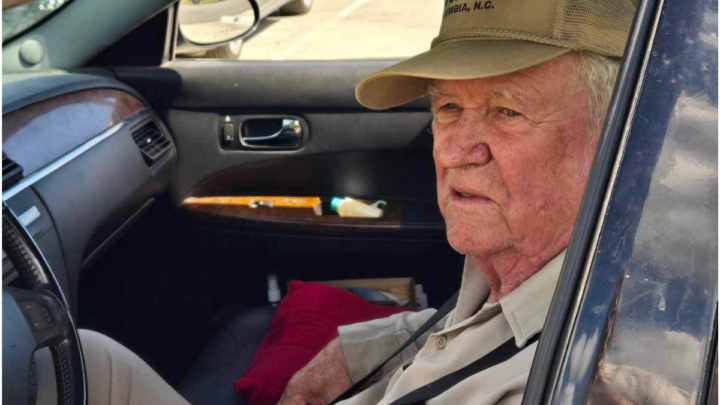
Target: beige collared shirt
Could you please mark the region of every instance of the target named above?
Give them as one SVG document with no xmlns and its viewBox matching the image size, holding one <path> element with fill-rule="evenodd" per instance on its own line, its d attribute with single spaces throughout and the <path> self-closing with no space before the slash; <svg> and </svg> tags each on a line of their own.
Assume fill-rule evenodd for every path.
<svg viewBox="0 0 720 405">
<path fill-rule="evenodd" d="M 341 402 L 342 405 L 387 405 L 410 392 L 470 364 L 512 338 L 522 351 L 507 361 L 485 370 L 466 379 L 432 400 L 427 404 L 520 404 L 534 355 L 537 343 L 525 347 L 526 341 L 541 330 L 548 312 L 565 254 L 562 252 L 518 288 L 494 303 L 487 303 L 480 307 L 490 290 L 485 277 L 472 259 L 466 258 L 460 293 L 456 309 L 448 315 L 442 330 L 438 327 L 430 331 L 384 369 L 379 381 L 351 399 Z M 403 313 L 387 318 L 339 328 L 340 337 L 350 376 L 354 384 L 395 350 L 433 314 L 434 309 L 417 313 Z"/>
</svg>

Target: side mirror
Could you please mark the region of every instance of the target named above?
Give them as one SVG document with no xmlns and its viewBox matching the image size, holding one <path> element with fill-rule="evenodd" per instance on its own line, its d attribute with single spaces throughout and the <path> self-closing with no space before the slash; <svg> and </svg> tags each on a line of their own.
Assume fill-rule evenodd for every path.
<svg viewBox="0 0 720 405">
<path fill-rule="evenodd" d="M 178 17 L 179 30 L 186 41 L 194 46 L 203 47 L 215 46 L 245 38 L 258 28 L 260 17 L 259 7 L 256 0 L 181 0 L 179 4 Z"/>
</svg>

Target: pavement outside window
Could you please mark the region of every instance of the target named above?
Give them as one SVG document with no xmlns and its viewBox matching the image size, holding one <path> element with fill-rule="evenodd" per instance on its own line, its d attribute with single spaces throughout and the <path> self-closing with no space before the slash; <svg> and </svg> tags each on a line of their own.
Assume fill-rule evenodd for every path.
<svg viewBox="0 0 720 405">
<path fill-rule="evenodd" d="M 307 14 L 296 16 L 272 15 L 262 20 L 257 31 L 243 42 L 239 60 L 337 60 L 360 59 L 398 59 L 408 57 L 428 50 L 432 40 L 438 33 L 441 19 L 443 0 L 315 0 L 311 10 Z"/>
</svg>

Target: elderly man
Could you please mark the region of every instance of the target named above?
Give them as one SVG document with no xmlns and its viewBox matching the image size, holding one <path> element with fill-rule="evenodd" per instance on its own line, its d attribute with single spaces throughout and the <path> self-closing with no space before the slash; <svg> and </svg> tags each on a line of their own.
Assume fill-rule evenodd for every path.
<svg viewBox="0 0 720 405">
<path fill-rule="evenodd" d="M 329 404 L 388 358 L 390 359 L 359 394 L 342 396 L 342 405 L 424 402 L 432 404 L 520 404 L 537 343 L 536 339 L 543 326 L 575 220 L 585 184 L 635 8 L 633 0 L 445 0 L 441 31 L 429 51 L 367 77 L 357 86 L 356 97 L 365 106 L 376 109 L 394 107 L 429 93 L 432 101 L 434 148 L 439 206 L 447 224 L 447 238 L 454 249 L 468 256 L 455 310 L 414 341 L 408 341 L 413 332 L 431 326 L 434 310 L 396 315 L 389 318 L 342 327 L 338 336 L 290 380 L 280 404 Z M 90 377 L 90 394 L 116 404 L 135 398 L 146 403 L 185 403 L 181 398 L 132 353 L 101 336 L 84 330 L 82 335 Z M 106 375 L 137 375 L 112 389 Z M 450 384 L 441 378 L 475 367 Z M 399 354 L 391 356 L 405 341 L 409 346 Z"/>
<path fill-rule="evenodd" d="M 431 50 L 367 77 L 356 88 L 357 99 L 367 107 L 377 109 L 393 107 L 429 93 L 432 101 L 435 166 L 439 206 L 446 222 L 448 239 L 453 248 L 467 256 L 457 307 L 444 322 L 403 351 L 378 374 L 383 378 L 341 405 L 410 403 L 408 398 L 440 404 L 471 403 L 475 404 L 520 403 L 537 344 L 532 342 L 543 327 L 579 206 L 609 99 L 635 7 L 631 1 L 533 0 L 482 2 L 446 0 L 440 33 Z M 328 404 L 388 356 L 433 314 L 431 310 L 340 328 L 339 335 L 315 359 L 291 379 L 280 404 Z M 508 343 L 516 345 L 517 351 L 506 361 L 485 364 L 485 369 L 465 377 L 459 383 L 437 390 L 441 378 L 467 366 Z M 436 392 L 428 394 L 418 390 L 433 382 Z"/>
</svg>

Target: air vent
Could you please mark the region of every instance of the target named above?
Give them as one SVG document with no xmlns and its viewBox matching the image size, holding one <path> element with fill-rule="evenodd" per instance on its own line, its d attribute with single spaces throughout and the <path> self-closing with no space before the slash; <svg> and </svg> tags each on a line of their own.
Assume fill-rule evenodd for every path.
<svg viewBox="0 0 720 405">
<path fill-rule="evenodd" d="M 133 131 L 132 136 L 142 153 L 143 157 L 148 165 L 151 166 L 168 152 L 172 146 L 170 139 L 165 135 L 162 132 L 155 121 L 150 121 Z"/>
<path fill-rule="evenodd" d="M 21 179 L 22 179 L 23 168 L 18 164 L 8 157 L 3 152 L 2 157 L 2 183 L 3 189 L 7 190 L 11 186 Z"/>
</svg>

